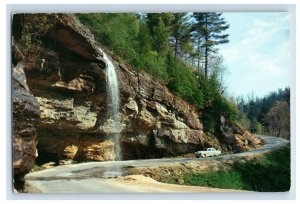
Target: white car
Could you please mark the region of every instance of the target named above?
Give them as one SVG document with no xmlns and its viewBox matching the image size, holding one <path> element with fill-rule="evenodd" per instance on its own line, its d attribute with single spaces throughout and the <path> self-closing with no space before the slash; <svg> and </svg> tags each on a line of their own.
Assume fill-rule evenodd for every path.
<svg viewBox="0 0 300 204">
<path fill-rule="evenodd" d="M 206 148 L 200 151 L 195 152 L 195 155 L 197 158 L 202 157 L 207 157 L 221 155 L 221 151 L 217 150 L 214 148 Z"/>
</svg>

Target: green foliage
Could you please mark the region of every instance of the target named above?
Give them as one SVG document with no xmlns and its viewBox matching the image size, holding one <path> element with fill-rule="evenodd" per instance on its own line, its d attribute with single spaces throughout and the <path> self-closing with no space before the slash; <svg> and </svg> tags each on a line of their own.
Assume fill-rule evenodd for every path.
<svg viewBox="0 0 300 204">
<path fill-rule="evenodd" d="M 150 51 L 152 52 L 148 52 L 147 55 L 143 55 L 142 61 L 145 63 L 144 69 L 147 69 L 148 72 L 155 77 L 165 82 L 167 82 L 169 77 L 168 75 L 166 63 L 165 62 L 166 58 L 163 56 L 159 57 L 159 53 L 158 53 L 154 51 Z"/>
<path fill-rule="evenodd" d="M 170 90 L 177 93 L 180 96 L 184 98 L 189 102 L 200 108 L 200 109 L 204 107 L 204 97 L 202 92 L 199 86 L 195 72 L 192 71 L 192 69 L 188 69 L 185 64 L 181 63 L 180 61 L 169 55 L 168 58 L 168 65 L 169 81 L 167 85 Z"/>
<path fill-rule="evenodd" d="M 213 98 L 213 99 L 210 104 L 206 107 L 204 112 L 203 115 L 203 122 L 205 130 L 209 132 L 215 133 L 218 131 L 219 123 L 221 116 L 225 116 L 223 117 L 230 119 L 228 120 L 235 121 L 236 119 L 236 112 L 235 105 L 231 103 L 223 96 L 219 94 Z"/>
<path fill-rule="evenodd" d="M 158 18 L 158 23 L 153 28 L 153 33 L 152 37 L 153 43 L 152 43 L 154 48 L 158 53 L 163 54 L 164 54 L 168 47 L 168 35 L 169 37 L 168 29 L 164 23 L 161 17 Z M 159 58 L 159 55 L 158 56 Z"/>
<path fill-rule="evenodd" d="M 250 128 L 250 124 L 251 122 L 247 116 L 248 115 L 239 112 L 238 115 L 238 120 L 241 125 L 245 128 L 248 129 Z"/>
<path fill-rule="evenodd" d="M 204 61 L 204 68 L 205 76 L 208 77 L 208 71 L 209 57 L 218 50 L 216 49 L 216 45 L 227 43 L 230 41 L 228 40 L 229 34 L 223 34 L 221 33 L 229 28 L 229 24 L 225 20 L 225 19 L 221 17 L 222 13 L 216 12 L 201 12 L 199 13 L 192 13 L 195 20 L 192 27 L 192 34 L 197 43 L 199 48 L 202 47 L 204 48 L 204 51 L 199 50 L 200 56 L 203 55 Z"/>
<path fill-rule="evenodd" d="M 268 192 L 273 192 L 288 191 L 290 188 L 290 148 L 288 145 L 280 149 L 275 150 L 265 156 L 261 159 L 244 163 L 235 163 L 233 166 L 233 170 L 239 172 L 242 176 L 243 182 L 247 184 L 249 190 Z"/>
<path fill-rule="evenodd" d="M 223 188 L 227 189 L 232 187 L 233 185 L 235 189 L 247 189 L 247 185 L 243 183 L 241 174 L 235 171 L 225 171 L 221 172 L 213 172 L 198 174 L 187 174 L 185 180 L 185 184 L 201 186 L 206 186 Z"/>
<path fill-rule="evenodd" d="M 139 33 L 139 23 L 137 19 L 133 14 L 117 13 L 102 13 L 100 14 L 77 14 L 77 16 L 83 24 L 90 28 L 93 33 L 98 41 L 111 48 L 113 52 L 114 52 L 121 57 L 128 63 L 132 64 L 136 61 L 137 55 L 136 50 L 137 44 L 137 40 Z"/>
<path fill-rule="evenodd" d="M 192 52 L 192 48 L 190 36 L 190 28 L 188 24 L 189 16 L 187 13 L 173 13 L 172 15 L 172 19 L 170 28 L 171 32 L 171 44 L 174 49 L 174 55 L 176 59 L 179 53 L 188 53 L 188 54 Z"/>
<path fill-rule="evenodd" d="M 264 128 L 261 123 L 257 122 L 256 121 L 255 126 L 256 133 L 261 135 L 264 134 Z"/>
<path fill-rule="evenodd" d="M 147 26 L 145 23 L 141 22 L 139 25 L 139 32 L 137 40 L 137 48 L 136 46 L 137 53 L 141 54 L 139 55 L 146 54 L 153 49 L 151 47 L 151 38 L 148 27 Z"/>
<path fill-rule="evenodd" d="M 228 100 L 221 94 L 222 90 L 222 85 L 219 80 L 218 77 L 213 77 L 207 78 L 203 75 L 200 75 L 199 80 L 200 87 L 204 97 L 205 104 L 202 119 L 204 125 L 205 131 L 215 133 L 218 131 L 219 121 L 220 121 L 220 117 L 223 116 L 233 121 L 236 119 L 237 111 L 234 103 L 233 103 Z"/>
<path fill-rule="evenodd" d="M 229 170 L 225 171 L 207 172 L 186 173 L 186 174 L 180 176 L 180 178 L 174 177 L 165 177 L 160 179 L 160 181 L 168 183 L 175 183 L 187 185 L 204 186 L 222 188 L 246 190 L 264 192 L 276 192 L 289 191 L 290 187 L 290 146 L 286 146 L 280 149 L 275 150 L 265 155 L 261 158 L 255 159 L 245 162 L 240 162 L 236 161 Z M 180 179 L 181 183 L 178 183 Z"/>
</svg>

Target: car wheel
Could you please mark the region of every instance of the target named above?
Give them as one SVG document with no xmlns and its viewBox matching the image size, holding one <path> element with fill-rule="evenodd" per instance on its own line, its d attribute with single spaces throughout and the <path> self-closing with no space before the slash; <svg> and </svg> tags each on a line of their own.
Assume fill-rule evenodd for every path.
<svg viewBox="0 0 300 204">
<path fill-rule="evenodd" d="M 199 156 L 196 156 L 196 158 L 199 158 Z"/>
</svg>

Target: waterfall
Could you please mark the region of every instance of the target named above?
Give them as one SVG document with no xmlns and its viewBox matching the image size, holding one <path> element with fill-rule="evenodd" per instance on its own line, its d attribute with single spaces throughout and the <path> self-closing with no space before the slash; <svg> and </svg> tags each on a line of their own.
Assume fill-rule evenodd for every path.
<svg viewBox="0 0 300 204">
<path fill-rule="evenodd" d="M 122 160 L 122 158 L 120 146 L 120 134 L 122 127 L 119 116 L 119 109 L 120 103 L 119 90 L 118 81 L 115 68 L 113 64 L 104 52 L 102 52 L 103 54 L 103 58 L 106 64 L 106 70 L 105 68 L 106 76 L 106 80 L 107 102 L 107 117 L 108 121 L 112 123 L 112 126 L 115 131 L 113 131 L 112 135 L 114 139 L 115 145 L 115 150 L 116 160 Z"/>
<path fill-rule="evenodd" d="M 108 115 L 109 118 L 118 120 L 119 108 L 119 99 L 120 101 L 119 94 L 119 90 L 117 77 L 115 68 L 112 62 L 108 59 L 107 55 L 103 52 L 103 58 L 106 63 L 106 73 L 107 81 L 106 85 L 107 95 Z"/>
</svg>

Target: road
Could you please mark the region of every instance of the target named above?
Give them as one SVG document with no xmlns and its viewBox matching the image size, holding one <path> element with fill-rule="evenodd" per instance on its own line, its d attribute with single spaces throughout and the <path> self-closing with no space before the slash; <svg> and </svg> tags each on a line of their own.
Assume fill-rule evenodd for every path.
<svg viewBox="0 0 300 204">
<path fill-rule="evenodd" d="M 157 189 L 147 185 L 136 182 L 132 182 L 127 185 L 124 181 L 117 183 L 118 179 L 112 179 L 104 178 L 102 177 L 121 176 L 120 172 L 126 172 L 126 168 L 143 167 L 155 167 L 169 164 L 184 163 L 195 161 L 223 159 L 232 159 L 265 152 L 282 146 L 288 143 L 288 141 L 284 139 L 275 137 L 256 135 L 263 139 L 266 144 L 261 147 L 251 151 L 235 154 L 216 156 L 218 157 L 200 158 L 174 158 L 152 159 L 138 160 L 116 161 L 83 163 L 71 165 L 58 166 L 53 168 L 27 174 L 25 178 L 27 186 L 30 192 L 53 193 L 85 193 L 128 192 L 175 192 L 181 191 L 175 186 L 177 185 L 156 183 Z M 188 191 L 194 192 L 199 191 L 205 192 L 210 191 L 220 191 L 220 189 L 201 187 L 194 187 L 189 189 L 185 188 L 185 192 Z M 127 181 L 132 181 L 136 178 L 128 178 Z M 152 183 L 156 181 L 148 181 Z"/>
</svg>

